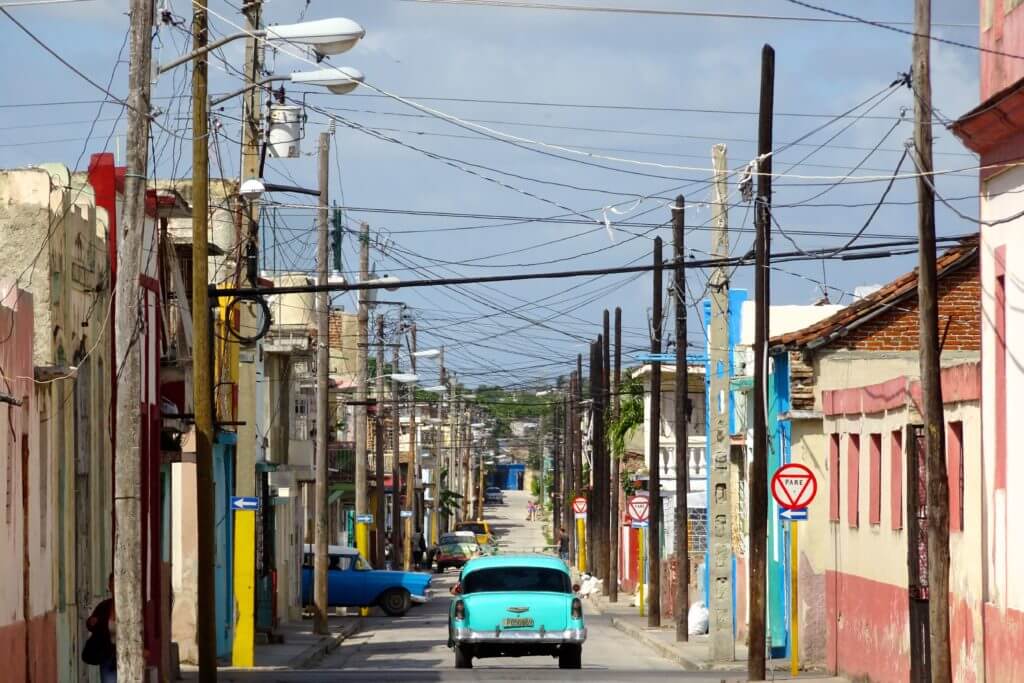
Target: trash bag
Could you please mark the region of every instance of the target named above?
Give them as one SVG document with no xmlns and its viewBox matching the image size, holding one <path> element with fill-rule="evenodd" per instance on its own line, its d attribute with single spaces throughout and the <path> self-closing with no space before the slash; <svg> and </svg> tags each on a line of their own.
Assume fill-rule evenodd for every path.
<svg viewBox="0 0 1024 683">
<path fill-rule="evenodd" d="M 709 613 L 707 608 L 702 601 L 698 601 L 691 606 L 688 613 L 688 635 L 701 635 L 708 633 L 709 623 Z"/>
</svg>

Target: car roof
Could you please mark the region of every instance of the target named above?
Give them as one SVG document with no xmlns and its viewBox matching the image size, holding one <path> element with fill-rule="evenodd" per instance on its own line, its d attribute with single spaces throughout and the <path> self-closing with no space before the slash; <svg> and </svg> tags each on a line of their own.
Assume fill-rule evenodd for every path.
<svg viewBox="0 0 1024 683">
<path fill-rule="evenodd" d="M 463 574 L 485 569 L 508 567 L 526 567 L 552 569 L 568 573 L 568 569 L 562 560 L 552 555 L 536 553 L 508 554 L 482 557 L 471 560 L 464 567 Z"/>
</svg>

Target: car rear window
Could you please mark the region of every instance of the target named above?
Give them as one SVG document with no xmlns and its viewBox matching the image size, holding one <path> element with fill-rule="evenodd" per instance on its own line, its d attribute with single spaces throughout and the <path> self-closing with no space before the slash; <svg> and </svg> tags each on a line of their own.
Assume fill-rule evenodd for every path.
<svg viewBox="0 0 1024 683">
<path fill-rule="evenodd" d="M 569 575 L 559 570 L 539 567 L 497 567 L 473 571 L 466 575 L 462 583 L 464 594 L 491 592 L 518 591 L 537 591 L 561 593 L 571 593 L 572 589 Z"/>
</svg>

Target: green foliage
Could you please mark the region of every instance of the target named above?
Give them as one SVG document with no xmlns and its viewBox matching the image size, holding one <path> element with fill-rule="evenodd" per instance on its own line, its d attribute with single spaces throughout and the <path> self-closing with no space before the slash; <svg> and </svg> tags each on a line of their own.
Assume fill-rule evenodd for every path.
<svg viewBox="0 0 1024 683">
<path fill-rule="evenodd" d="M 620 407 L 619 414 L 609 421 L 606 431 L 613 455 L 620 458 L 624 455 L 627 440 L 636 430 L 642 427 L 644 418 L 643 391 L 643 384 L 639 379 L 630 377 L 621 384 L 620 393 Z"/>
</svg>

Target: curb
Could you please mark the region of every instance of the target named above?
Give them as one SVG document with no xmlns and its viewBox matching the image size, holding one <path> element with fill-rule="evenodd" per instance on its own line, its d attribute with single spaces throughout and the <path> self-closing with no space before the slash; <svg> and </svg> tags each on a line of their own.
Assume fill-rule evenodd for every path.
<svg viewBox="0 0 1024 683">
<path fill-rule="evenodd" d="M 288 663 L 288 668 L 297 669 L 309 669 L 321 659 L 339 648 L 346 639 L 359 631 L 363 625 L 360 620 L 355 619 L 342 625 L 339 632 L 323 637 L 319 641 L 291 659 Z"/>
<path fill-rule="evenodd" d="M 613 627 L 629 636 L 644 645 L 656 651 L 661 656 L 680 665 L 685 671 L 705 671 L 706 669 L 699 664 L 681 655 L 673 648 L 657 639 L 650 636 L 641 629 L 618 618 L 611 616 L 611 623 Z"/>
</svg>

